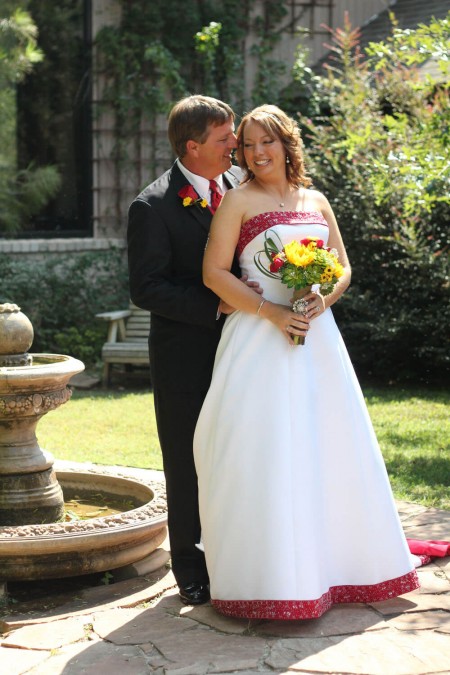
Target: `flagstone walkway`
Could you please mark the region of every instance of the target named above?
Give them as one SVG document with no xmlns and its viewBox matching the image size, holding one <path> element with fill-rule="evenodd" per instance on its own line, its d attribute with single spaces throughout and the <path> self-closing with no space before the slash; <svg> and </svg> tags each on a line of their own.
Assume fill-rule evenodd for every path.
<svg viewBox="0 0 450 675">
<path fill-rule="evenodd" d="M 421 583 L 420 590 L 386 602 L 335 606 L 320 619 L 290 622 L 237 620 L 221 617 L 208 605 L 186 608 L 179 602 L 173 576 L 168 566 L 168 541 L 141 563 L 123 570 L 123 579 L 111 585 L 84 589 L 57 607 L 43 598 L 39 609 L 35 604 L 23 602 L 0 613 L 0 675 L 104 675 L 183 675 L 277 673 L 319 673 L 371 675 L 423 675 L 450 673 L 450 558 L 437 559 L 418 570 Z M 398 507 L 407 537 L 420 539 L 450 540 L 450 512 L 398 501 Z"/>
</svg>

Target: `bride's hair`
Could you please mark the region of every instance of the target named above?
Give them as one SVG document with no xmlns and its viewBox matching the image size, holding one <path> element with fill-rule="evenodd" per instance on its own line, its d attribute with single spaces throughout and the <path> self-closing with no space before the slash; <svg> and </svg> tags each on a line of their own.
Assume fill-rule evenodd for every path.
<svg viewBox="0 0 450 675">
<path fill-rule="evenodd" d="M 294 187 L 309 187 L 312 183 L 306 172 L 303 155 L 303 144 L 297 123 L 279 108 L 273 105 L 264 104 L 252 110 L 243 117 L 237 131 L 237 137 L 238 147 L 236 151 L 236 157 L 240 167 L 244 172 L 243 183 L 250 181 L 255 177 L 248 167 L 244 157 L 244 146 L 243 139 L 245 126 L 249 121 L 254 121 L 261 125 L 270 137 L 279 139 L 284 147 L 288 160 L 286 164 L 286 176 L 289 183 Z"/>
</svg>

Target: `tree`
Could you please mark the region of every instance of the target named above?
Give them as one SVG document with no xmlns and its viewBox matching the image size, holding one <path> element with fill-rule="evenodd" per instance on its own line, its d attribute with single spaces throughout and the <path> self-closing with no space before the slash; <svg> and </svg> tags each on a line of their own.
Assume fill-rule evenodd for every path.
<svg viewBox="0 0 450 675">
<path fill-rule="evenodd" d="M 17 171 L 16 134 L 16 86 L 31 70 L 35 64 L 42 60 L 43 54 L 37 47 L 37 30 L 29 14 L 22 9 L 12 8 L 17 3 L 7 2 L 2 4 L 8 16 L 0 18 L 0 111 L 2 122 L 0 129 L 0 231 L 15 233 L 29 217 L 40 210 L 59 189 L 60 181 L 56 168 L 51 166 L 35 167 L 30 165 L 26 170 Z"/>
</svg>

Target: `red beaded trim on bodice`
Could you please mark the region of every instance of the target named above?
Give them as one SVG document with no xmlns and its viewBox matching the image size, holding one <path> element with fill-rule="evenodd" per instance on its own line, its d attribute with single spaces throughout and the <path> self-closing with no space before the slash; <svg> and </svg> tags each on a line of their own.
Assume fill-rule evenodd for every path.
<svg viewBox="0 0 450 675">
<path fill-rule="evenodd" d="M 239 257 L 249 242 L 262 232 L 277 224 L 288 225 L 305 225 L 318 224 L 328 226 L 327 222 L 323 215 L 319 212 L 276 211 L 277 212 L 265 212 L 251 218 L 245 222 L 241 228 L 240 236 L 237 246 L 237 253 Z"/>
</svg>

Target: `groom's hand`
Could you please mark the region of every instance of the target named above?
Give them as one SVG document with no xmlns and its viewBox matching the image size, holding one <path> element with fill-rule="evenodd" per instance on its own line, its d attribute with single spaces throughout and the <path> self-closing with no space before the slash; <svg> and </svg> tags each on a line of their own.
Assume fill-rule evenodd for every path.
<svg viewBox="0 0 450 675">
<path fill-rule="evenodd" d="M 245 274 L 239 279 L 244 283 L 250 288 L 259 294 L 263 294 L 263 289 L 258 282 L 254 281 L 248 281 L 248 275 Z M 222 300 L 220 300 L 218 311 L 218 318 L 221 313 L 226 314 L 230 314 L 237 310 L 230 305 Z"/>
<path fill-rule="evenodd" d="M 217 319 L 218 318 L 219 318 L 221 314 L 225 314 L 227 315 L 233 313 L 236 309 L 222 300 L 220 300 L 219 305 L 219 310 Z"/>
<path fill-rule="evenodd" d="M 244 283 L 248 286 L 248 287 L 253 289 L 256 293 L 261 294 L 263 293 L 263 289 L 259 284 L 258 282 L 254 281 L 250 281 L 247 274 L 245 274 L 239 279 Z"/>
</svg>

